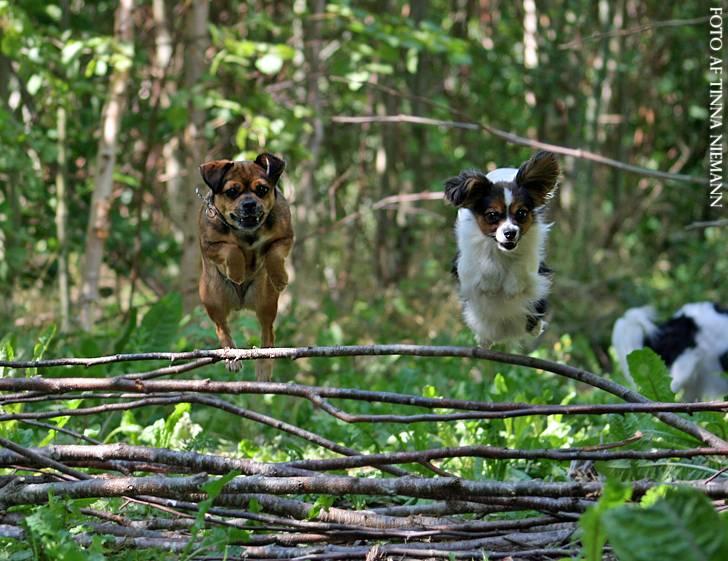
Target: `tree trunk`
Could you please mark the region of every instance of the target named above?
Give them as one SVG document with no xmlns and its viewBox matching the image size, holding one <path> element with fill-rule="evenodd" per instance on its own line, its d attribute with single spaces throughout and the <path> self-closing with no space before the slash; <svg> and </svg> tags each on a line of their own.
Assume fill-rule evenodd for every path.
<svg viewBox="0 0 728 561">
<path fill-rule="evenodd" d="M 67 233 L 68 213 L 67 166 L 66 142 L 67 136 L 67 113 L 64 99 L 60 99 L 57 111 L 57 160 L 56 183 L 56 211 L 55 216 L 56 232 L 58 243 L 58 277 L 60 329 L 63 334 L 70 330 L 70 291 L 68 257 L 68 237 Z M 60 3 L 62 12 L 61 27 L 64 31 L 68 28 L 69 12 L 68 0 L 64 0 Z"/>
<path fill-rule="evenodd" d="M 171 145 L 166 151 L 170 158 L 167 163 L 167 171 L 170 176 L 168 187 L 170 195 L 170 207 L 173 218 L 182 235 L 182 255 L 177 289 L 181 292 L 185 311 L 190 311 L 198 304 L 197 290 L 200 262 L 196 225 L 197 202 L 194 187 L 199 177 L 198 166 L 204 162 L 206 154 L 206 141 L 204 135 L 205 111 L 198 103 L 200 82 L 207 66 L 205 52 L 209 44 L 207 28 L 209 16 L 209 5 L 207 1 L 192 2 L 186 17 L 184 48 L 183 87 L 192 92 L 189 103 L 189 120 L 180 143 L 181 160 L 177 159 L 175 147 Z"/>
<path fill-rule="evenodd" d="M 301 265 L 312 262 L 319 251 L 317 238 L 311 235 L 319 225 L 318 219 L 320 215 L 320 193 L 317 189 L 316 176 L 325 139 L 325 133 L 323 117 L 323 103 L 320 85 L 324 77 L 324 66 L 320 58 L 322 43 L 322 20 L 325 15 L 326 5 L 325 0 L 310 0 L 307 3 L 308 15 L 302 17 L 295 37 L 304 53 L 305 89 L 305 104 L 313 110 L 310 122 L 312 131 L 305 140 L 310 155 L 302 164 L 299 181 L 296 186 L 294 210 L 296 238 L 309 241 L 298 245 L 290 264 L 295 266 L 297 275 L 301 275 L 297 284 L 300 298 L 314 302 L 317 297 L 316 280 L 321 271 Z"/>
<path fill-rule="evenodd" d="M 58 255 L 58 277 L 60 328 L 61 332 L 66 333 L 70 327 L 70 309 L 67 226 L 68 216 L 67 171 L 66 136 L 67 129 L 66 124 L 67 118 L 66 109 L 62 100 L 57 110 L 57 130 L 58 134 L 57 143 L 56 202 L 55 224 L 59 250 Z"/>
<path fill-rule="evenodd" d="M 94 324 L 98 292 L 99 279 L 105 241 L 109 233 L 109 213 L 112 201 L 113 173 L 116 162 L 116 154 L 118 146 L 118 136 L 126 98 L 129 74 L 128 65 L 122 64 L 113 69 L 110 81 L 109 97 L 102 112 L 102 125 L 95 176 L 95 184 L 87 230 L 84 265 L 82 280 L 80 320 L 83 329 L 90 330 Z M 119 43 L 131 44 L 133 39 L 133 24 L 132 20 L 133 0 L 121 0 L 115 16 L 115 38 Z"/>
</svg>

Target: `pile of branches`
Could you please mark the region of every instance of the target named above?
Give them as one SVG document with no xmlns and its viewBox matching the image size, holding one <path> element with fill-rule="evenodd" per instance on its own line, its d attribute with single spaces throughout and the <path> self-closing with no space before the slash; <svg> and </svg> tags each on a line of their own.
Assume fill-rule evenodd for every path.
<svg viewBox="0 0 728 561">
<path fill-rule="evenodd" d="M 149 508 L 111 512 L 90 508 L 79 509 L 86 520 L 74 539 L 84 546 L 102 534 L 107 545 L 184 552 L 194 559 L 450 559 L 556 559 L 577 554 L 574 537 L 579 516 L 600 497 L 603 485 L 598 479 L 578 478 L 567 483 L 476 481 L 453 476 L 434 462 L 451 458 L 554 460 L 584 465 L 594 461 L 728 456 L 728 443 L 679 414 L 700 411 L 728 411 L 728 402 L 658 403 L 616 383 L 580 369 L 540 359 L 473 348 L 398 345 L 194 351 L 189 353 L 150 353 L 37 361 L 0 361 L 0 367 L 27 369 L 151 360 L 170 360 L 170 366 L 116 377 L 94 378 L 36 376 L 0 379 L 0 422 L 14 421 L 65 433 L 80 443 L 31 448 L 0 438 L 0 465 L 7 474 L 0 476 L 0 538 L 26 539 L 22 515 L 8 510 L 13 506 L 45 504 L 51 496 L 66 499 L 120 498 Z M 556 373 L 619 396 L 625 403 L 598 405 L 541 405 L 430 398 L 395 393 L 277 383 L 158 378 L 188 372 L 219 361 L 358 355 L 401 355 L 465 357 L 522 365 Z M 307 400 L 342 423 L 390 423 L 445 422 L 468 419 L 504 419 L 530 415 L 630 413 L 651 414 L 702 443 L 699 448 L 639 450 L 622 449 L 642 436 L 589 448 L 549 449 L 510 449 L 484 445 L 365 455 L 355 448 L 331 441 L 311 430 L 234 404 L 224 397 L 243 394 L 281 395 Z M 216 409 L 235 417 L 274 428 L 327 450 L 330 458 L 276 463 L 123 444 L 105 445 L 83 434 L 45 422 L 50 418 L 85 416 L 178 403 L 192 403 Z M 224 553 L 199 541 L 200 524 L 245 530 L 246 535 Z M 674 483 L 694 487 L 716 501 L 728 498 L 728 480 L 715 477 L 705 480 Z M 400 408 L 392 414 L 350 414 L 338 403 L 352 400 L 389 404 Z M 642 481 L 632 483 L 632 498 L 638 499 L 657 483 Z M 94 405 L 58 409 L 57 403 L 75 399 L 94 400 Z M 357 509 L 353 496 L 368 497 L 369 509 Z M 415 463 L 433 477 L 418 475 L 404 467 Z M 23 403 L 35 403 L 32 411 L 10 406 Z M 523 512 L 525 517 L 505 519 L 503 513 Z M 368 469 L 366 478 L 346 473 Z M 315 498 L 336 497 L 334 504 Z"/>
</svg>

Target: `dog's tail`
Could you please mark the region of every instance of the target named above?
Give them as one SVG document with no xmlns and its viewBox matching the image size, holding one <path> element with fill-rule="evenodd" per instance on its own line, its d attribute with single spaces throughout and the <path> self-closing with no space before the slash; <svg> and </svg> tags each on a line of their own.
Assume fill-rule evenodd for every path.
<svg viewBox="0 0 728 561">
<path fill-rule="evenodd" d="M 651 306 L 630 309 L 614 323 L 612 334 L 612 343 L 618 358 L 622 371 L 631 384 L 634 385 L 634 381 L 628 367 L 627 356 L 633 351 L 642 348 L 651 336 L 655 334 L 658 328 L 654 321 L 656 313 Z"/>
</svg>

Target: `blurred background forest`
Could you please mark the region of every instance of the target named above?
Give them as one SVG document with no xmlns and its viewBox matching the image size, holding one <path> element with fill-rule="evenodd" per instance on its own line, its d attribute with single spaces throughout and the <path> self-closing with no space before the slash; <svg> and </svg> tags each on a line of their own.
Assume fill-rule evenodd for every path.
<svg viewBox="0 0 728 561">
<path fill-rule="evenodd" d="M 556 274 L 552 323 L 542 346 L 549 347 L 566 334 L 579 341 L 580 353 L 609 366 L 606 350 L 611 322 L 628 306 L 650 302 L 670 313 L 684 301 L 726 298 L 726 237 L 722 228 L 685 228 L 694 222 L 718 218 L 709 207 L 707 176 L 707 6 L 705 2 L 599 1 L 504 2 L 497 0 L 305 2 L 28 1 L 0 3 L 0 136 L 0 316 L 4 331 L 28 333 L 55 323 L 68 343 L 104 352 L 101 333 L 119 333 L 150 304 L 172 291 L 182 294 L 187 335 L 180 347 L 215 347 L 213 330 L 197 304 L 196 186 L 203 186 L 197 170 L 201 162 L 219 158 L 246 159 L 265 149 L 283 156 L 289 165 L 282 184 L 293 205 L 297 240 L 292 259 L 293 278 L 280 320 L 280 346 L 377 341 L 472 342 L 461 321 L 450 266 L 454 253 L 453 210 L 436 198 L 444 179 L 467 167 L 487 169 L 520 164 L 534 149 L 512 143 L 481 129 L 397 122 L 346 122 L 345 117 L 408 115 L 493 127 L 530 139 L 591 151 L 628 164 L 697 178 L 698 182 L 666 180 L 562 155 L 563 181 L 550 210 L 554 223 L 548 255 Z M 245 345 L 257 343 L 257 329 L 250 329 Z M 255 325 L 243 315 L 236 323 L 238 329 Z"/>
</svg>

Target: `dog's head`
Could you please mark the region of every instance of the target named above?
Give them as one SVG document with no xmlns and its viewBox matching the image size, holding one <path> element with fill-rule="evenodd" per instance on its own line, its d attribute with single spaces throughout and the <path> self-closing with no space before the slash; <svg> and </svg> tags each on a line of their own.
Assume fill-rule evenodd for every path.
<svg viewBox="0 0 728 561">
<path fill-rule="evenodd" d="M 237 229 L 250 232 L 257 230 L 265 221 L 276 202 L 276 185 L 285 167 L 285 161 L 266 152 L 257 156 L 254 162 L 244 161 L 216 160 L 200 165 L 201 176 L 213 193 L 213 203 L 228 224 Z"/>
<path fill-rule="evenodd" d="M 554 192 L 559 174 L 559 167 L 554 155 L 541 150 L 525 162 L 518 169 L 502 168 L 486 174 L 473 170 L 464 171 L 456 177 L 450 178 L 445 184 L 445 198 L 457 208 L 466 208 L 471 210 L 482 233 L 496 240 L 499 250 L 507 252 L 514 250 L 522 238 L 537 219 L 537 214 Z"/>
</svg>

